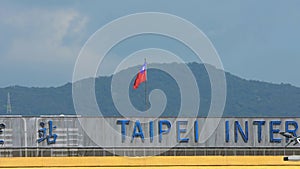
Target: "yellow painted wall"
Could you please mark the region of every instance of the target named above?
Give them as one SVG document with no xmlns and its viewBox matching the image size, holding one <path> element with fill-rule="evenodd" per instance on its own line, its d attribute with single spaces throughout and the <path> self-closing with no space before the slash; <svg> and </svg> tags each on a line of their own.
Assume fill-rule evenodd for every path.
<svg viewBox="0 0 300 169">
<path fill-rule="evenodd" d="M 166 168 L 170 169 L 177 168 L 206 168 L 210 169 L 217 168 L 231 168 L 235 169 L 242 168 L 256 168 L 261 169 L 270 168 L 274 169 L 279 168 L 286 168 L 291 169 L 296 168 L 300 168 L 300 162 L 295 162 L 283 161 L 283 157 L 279 156 L 157 156 L 153 157 L 149 157 L 145 158 L 141 157 L 136 157 L 132 158 L 128 157 L 35 157 L 25 158 L 21 157 L 5 158 L 0 158 L 0 169 L 5 168 L 9 168 L 11 169 L 16 168 L 20 169 L 39 168 L 49 168 L 53 169 L 72 168 L 80 169 L 97 168 L 101 169 L 106 168 L 112 168 L 116 169 L 121 168 Z"/>
</svg>

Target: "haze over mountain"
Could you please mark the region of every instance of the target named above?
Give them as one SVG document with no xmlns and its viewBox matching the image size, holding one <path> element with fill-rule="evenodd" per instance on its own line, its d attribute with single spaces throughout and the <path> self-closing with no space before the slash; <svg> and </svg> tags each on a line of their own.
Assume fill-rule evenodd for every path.
<svg viewBox="0 0 300 169">
<path fill-rule="evenodd" d="M 223 115 L 225 117 L 298 117 L 300 114 L 300 88 L 287 84 L 275 84 L 264 82 L 243 79 L 226 72 L 227 90 L 227 96 L 225 109 Z M 59 87 L 41 88 L 31 87 L 13 86 L 4 88 L 0 88 L 0 115 L 6 115 L 7 93 L 9 92 L 11 97 L 12 115 L 36 116 L 43 115 L 57 115 L 61 114 L 70 115 L 75 115 L 72 97 L 72 84 L 68 83 Z M 167 100 L 167 104 L 165 109 L 161 116 L 165 117 L 176 116 L 180 108 L 180 94 L 179 87 L 174 79 L 168 74 L 157 69 L 148 69 L 148 80 L 147 84 L 148 88 L 148 93 L 155 89 L 161 89 L 165 93 Z M 211 87 L 208 75 L 203 64 L 195 63 L 189 63 L 188 66 L 193 73 L 198 85 L 200 94 L 200 109 L 198 113 L 198 117 L 206 117 L 209 109 L 211 97 Z M 98 77 L 95 84 L 96 88 L 95 91 L 99 107 L 104 116 L 121 116 L 113 103 L 111 92 L 111 86 L 112 76 L 107 77 Z M 145 111 L 145 101 L 144 83 L 136 90 L 132 90 L 133 78 L 129 87 L 129 97 L 136 109 Z M 133 72 L 137 73 L 138 67 L 133 67 L 118 73 L 117 75 L 126 78 L 123 73 Z M 176 63 L 160 65 L 166 67 L 180 67 L 181 65 Z M 78 83 L 83 83 L 92 79 L 86 79 Z M 186 76 L 184 74 L 179 76 Z"/>
</svg>

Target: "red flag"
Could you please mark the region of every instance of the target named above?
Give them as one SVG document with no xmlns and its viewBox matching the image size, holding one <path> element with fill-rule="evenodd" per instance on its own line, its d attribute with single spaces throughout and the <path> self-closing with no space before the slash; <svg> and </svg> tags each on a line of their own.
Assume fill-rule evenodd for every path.
<svg viewBox="0 0 300 169">
<path fill-rule="evenodd" d="M 135 80 L 134 84 L 133 89 L 137 89 L 140 84 L 141 83 L 145 82 L 147 79 L 146 63 L 146 61 L 138 73 Z"/>
</svg>

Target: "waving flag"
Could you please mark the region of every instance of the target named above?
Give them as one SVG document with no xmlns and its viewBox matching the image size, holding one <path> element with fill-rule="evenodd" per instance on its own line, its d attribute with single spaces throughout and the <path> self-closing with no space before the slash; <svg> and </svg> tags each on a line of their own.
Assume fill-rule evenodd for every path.
<svg viewBox="0 0 300 169">
<path fill-rule="evenodd" d="M 147 79 L 146 63 L 146 61 L 138 73 L 135 80 L 134 84 L 133 89 L 137 89 L 140 84 L 141 83 L 145 82 Z"/>
</svg>

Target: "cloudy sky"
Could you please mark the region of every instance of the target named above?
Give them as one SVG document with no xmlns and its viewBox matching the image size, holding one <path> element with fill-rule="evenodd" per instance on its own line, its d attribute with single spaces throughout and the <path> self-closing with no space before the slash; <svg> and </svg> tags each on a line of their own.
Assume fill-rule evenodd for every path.
<svg viewBox="0 0 300 169">
<path fill-rule="evenodd" d="M 186 19 L 193 23 L 209 37 L 219 54 L 224 66 L 225 70 L 244 78 L 277 83 L 289 83 L 300 87 L 300 9 L 300 1 L 295 0 L 283 1 L 276 0 L 252 1 L 237 0 L 219 1 L 210 0 L 204 1 L 166 1 L 156 0 L 146 1 L 138 0 L 118 1 L 113 0 L 109 1 L 78 1 L 74 0 L 42 1 L 0 0 L 0 88 L 12 85 L 35 86 L 59 86 L 71 81 L 75 62 L 81 48 L 91 35 L 101 27 L 113 20 L 126 15 L 141 12 L 161 12 L 173 14 Z M 148 43 L 140 39 L 140 42 Z M 181 57 L 185 58 L 184 53 Z"/>
</svg>

